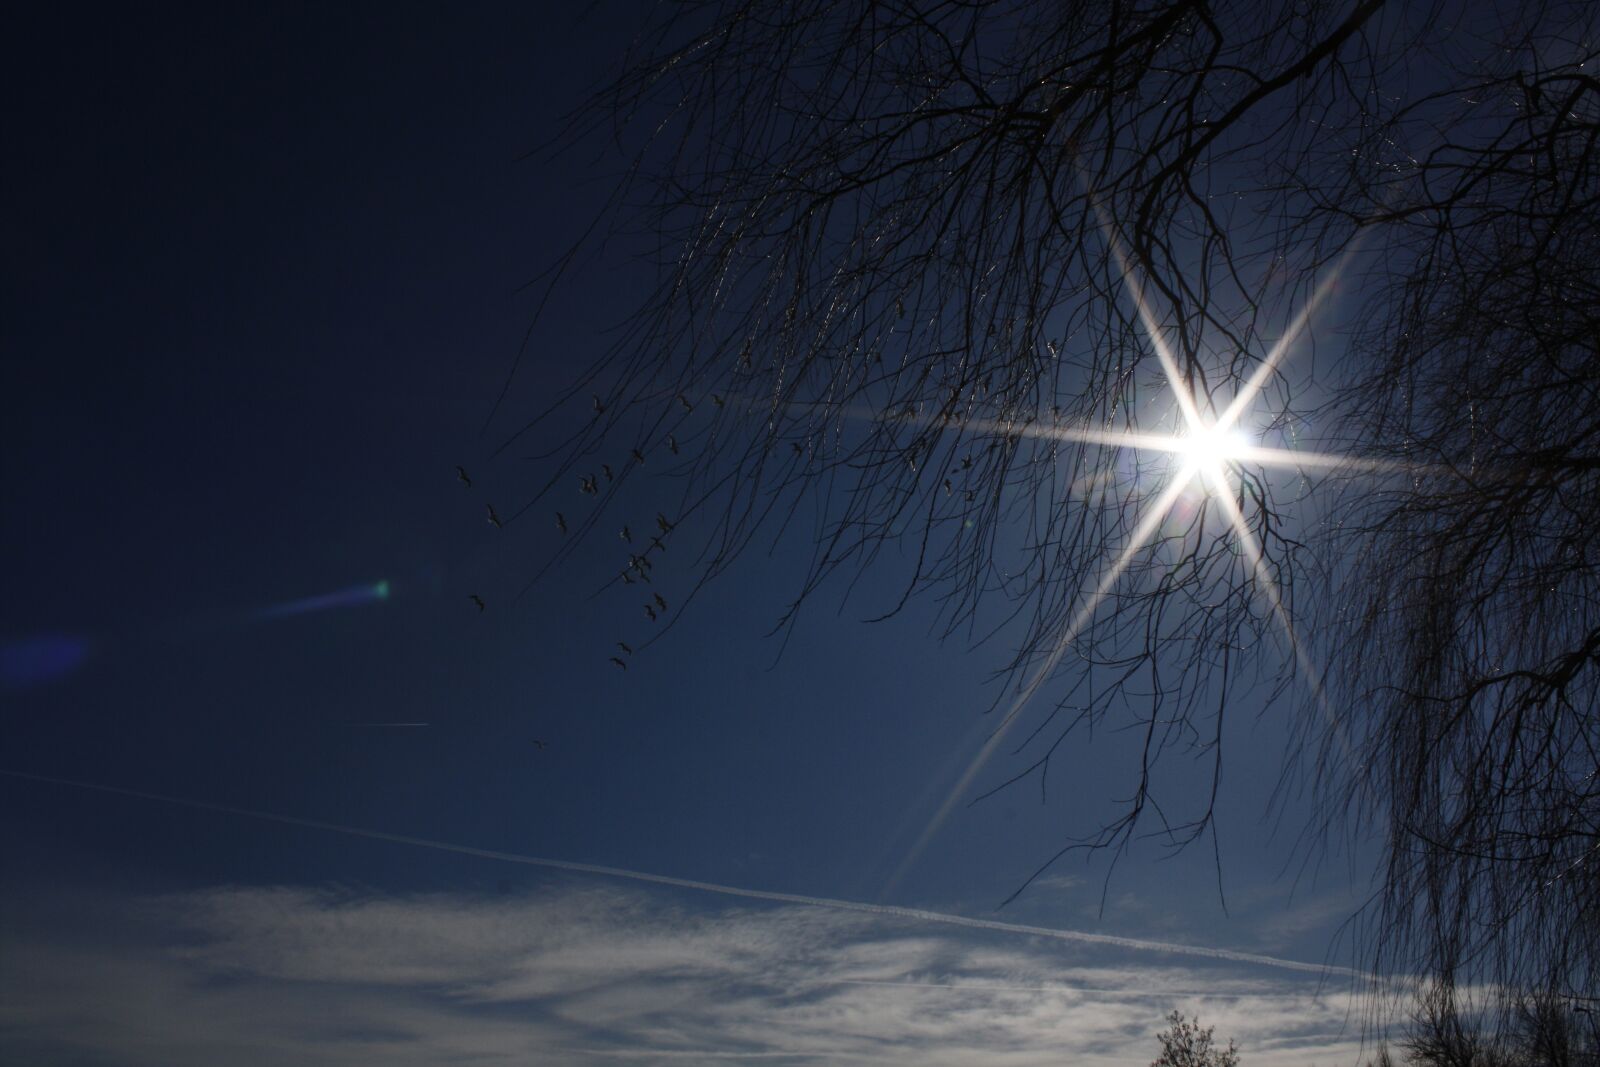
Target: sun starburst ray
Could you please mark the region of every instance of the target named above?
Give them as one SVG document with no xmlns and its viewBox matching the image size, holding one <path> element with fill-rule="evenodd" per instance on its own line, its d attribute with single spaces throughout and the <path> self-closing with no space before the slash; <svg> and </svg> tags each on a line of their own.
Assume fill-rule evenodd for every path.
<svg viewBox="0 0 1600 1067">
<path fill-rule="evenodd" d="M 1217 425 L 1226 429 L 1232 427 L 1263 388 L 1297 337 L 1304 331 L 1311 318 L 1334 287 L 1361 243 L 1358 237 L 1343 251 L 1331 270 L 1315 287 L 1310 297 L 1296 314 L 1284 332 L 1217 420 Z"/>
<path fill-rule="evenodd" d="M 1130 536 L 1121 553 L 1101 579 L 1094 591 L 1078 609 L 1044 662 L 1014 699 L 997 726 L 950 790 L 886 885 L 883 893 L 890 893 L 936 834 L 958 801 L 1018 719 L 1020 712 L 1029 704 L 1052 675 L 1078 635 L 1136 555 L 1150 541 L 1171 508 L 1192 480 L 1191 476 L 1173 480 L 1146 513 Z"/>
<path fill-rule="evenodd" d="M 1236 538 L 1257 577 L 1257 587 L 1267 600 L 1274 616 L 1283 631 L 1300 670 L 1300 675 L 1325 721 L 1331 728 L 1343 756 L 1348 758 L 1352 750 L 1341 720 L 1334 713 L 1322 684 L 1322 673 L 1298 637 L 1290 614 L 1268 566 L 1262 548 L 1249 527 L 1244 515 L 1225 480 L 1216 476 L 1213 497 L 1222 507 L 1235 533 Z"/>
</svg>

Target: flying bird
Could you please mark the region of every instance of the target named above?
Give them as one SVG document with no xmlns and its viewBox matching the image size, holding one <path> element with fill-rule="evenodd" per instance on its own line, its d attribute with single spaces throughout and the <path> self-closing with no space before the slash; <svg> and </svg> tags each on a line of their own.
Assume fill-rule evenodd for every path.
<svg viewBox="0 0 1600 1067">
<path fill-rule="evenodd" d="M 531 742 L 537 749 L 542 751 L 546 749 L 547 745 L 545 741 L 539 739 L 535 739 Z"/>
<path fill-rule="evenodd" d="M 653 606 L 646 604 L 644 606 L 644 610 L 650 621 L 655 622 L 658 618 L 657 614 Z"/>
<path fill-rule="evenodd" d="M 456 465 L 455 469 L 458 480 L 462 482 L 465 487 L 470 489 L 473 483 L 470 477 L 462 465 Z"/>
<path fill-rule="evenodd" d="M 671 532 L 673 528 L 674 524 L 667 520 L 664 514 L 658 512 L 656 518 L 656 523 L 658 527 L 663 534 Z"/>
<path fill-rule="evenodd" d="M 612 470 L 607 464 L 602 464 L 602 471 L 605 477 L 608 482 L 612 481 L 614 477 Z"/>
<path fill-rule="evenodd" d="M 492 504 L 486 504 L 487 516 L 487 521 L 496 528 L 503 528 L 503 523 Z"/>
<path fill-rule="evenodd" d="M 486 605 L 483 599 L 477 594 L 470 594 L 469 598 L 477 607 L 480 613 L 486 610 Z"/>
<path fill-rule="evenodd" d="M 686 412 L 692 412 L 693 406 L 684 394 L 681 393 L 676 397 Z"/>
<path fill-rule="evenodd" d="M 679 447 L 674 436 L 669 433 L 666 440 L 670 452 L 674 455 L 679 454 Z"/>
<path fill-rule="evenodd" d="M 668 607 L 667 603 L 660 593 L 656 593 L 652 595 L 655 602 L 662 612 L 668 611 Z"/>
<path fill-rule="evenodd" d="M 593 474 L 580 477 L 580 488 L 583 493 L 593 495 L 598 492 L 597 480 Z"/>
<path fill-rule="evenodd" d="M 617 646 L 625 655 L 632 655 L 634 651 L 627 643 L 618 641 Z"/>
<path fill-rule="evenodd" d="M 629 526 L 625 524 L 621 529 L 619 535 L 621 539 L 628 543 L 631 543 L 633 539 Z"/>
<path fill-rule="evenodd" d="M 641 465 L 645 462 L 645 455 L 638 449 L 636 448 L 631 450 L 631 456 L 635 463 Z"/>
<path fill-rule="evenodd" d="M 652 548 L 658 549 L 663 552 L 665 552 L 665 545 L 659 536 L 652 536 L 650 540 Z"/>
<path fill-rule="evenodd" d="M 558 511 L 556 514 L 556 525 L 559 531 L 563 534 L 568 533 L 568 525 L 562 513 Z"/>
<path fill-rule="evenodd" d="M 597 393 L 592 395 L 592 406 L 595 414 L 603 414 L 606 409 Z"/>
<path fill-rule="evenodd" d="M 610 661 L 622 670 L 627 670 L 627 665 L 621 658 L 614 656 L 610 657 Z"/>
<path fill-rule="evenodd" d="M 718 394 L 712 394 L 712 400 L 715 406 L 719 408 L 723 407 L 725 403 L 724 399 Z"/>
</svg>

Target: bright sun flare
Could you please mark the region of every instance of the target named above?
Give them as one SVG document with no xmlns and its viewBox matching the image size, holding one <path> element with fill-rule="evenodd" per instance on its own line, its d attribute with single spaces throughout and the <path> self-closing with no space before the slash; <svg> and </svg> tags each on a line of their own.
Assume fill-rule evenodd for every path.
<svg viewBox="0 0 1600 1067">
<path fill-rule="evenodd" d="M 948 794 L 888 883 L 887 893 L 909 869 L 1026 706 L 1056 670 L 1076 638 L 1133 559 L 1156 536 L 1168 511 L 1196 484 L 1224 514 L 1245 562 L 1256 575 L 1256 590 L 1263 595 L 1283 630 L 1315 699 L 1326 708 L 1316 668 L 1299 641 L 1263 552 L 1240 506 L 1228 489 L 1229 465 L 1241 463 L 1294 470 L 1348 468 L 1381 472 L 1406 468 L 1377 461 L 1258 445 L 1237 426 L 1358 247 L 1353 243 L 1316 288 L 1225 409 L 1211 417 L 1201 411 L 1203 396 L 1195 393 L 1165 339 L 1165 331 L 1152 312 L 1113 232 L 1107 228 L 1107 242 L 1128 286 L 1145 333 L 1159 361 L 1180 414 L 1183 430 L 1173 435 L 1115 431 L 1096 426 L 1056 426 L 1043 433 L 1058 439 L 1177 455 L 1181 466 L 1162 492 L 1149 502 L 1116 558 L 1104 570 L 1095 588 L 1087 592 L 1049 655 L 1036 665 L 1032 678 L 1015 697 L 1004 717 Z"/>
<path fill-rule="evenodd" d="M 1185 471 L 1190 474 L 1198 473 L 1214 477 L 1223 474 L 1229 462 L 1243 457 L 1250 448 L 1250 443 L 1241 431 L 1228 427 L 1213 425 L 1194 429 L 1179 440 Z"/>
</svg>

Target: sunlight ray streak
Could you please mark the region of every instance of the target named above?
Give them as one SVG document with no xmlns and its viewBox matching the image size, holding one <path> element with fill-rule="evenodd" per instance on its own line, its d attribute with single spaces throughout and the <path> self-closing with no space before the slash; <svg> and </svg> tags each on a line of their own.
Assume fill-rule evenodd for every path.
<svg viewBox="0 0 1600 1067">
<path fill-rule="evenodd" d="M 1107 228 L 1106 239 L 1123 277 L 1131 292 L 1139 318 L 1151 342 L 1189 429 L 1199 429 L 1203 424 L 1203 420 L 1190 387 L 1165 339 L 1164 331 L 1150 310 L 1144 296 L 1143 289 L 1114 232 Z"/>
<path fill-rule="evenodd" d="M 882 896 L 892 892 L 937 833 L 962 795 L 1016 722 L 1020 712 L 1033 698 L 1053 673 L 1077 636 L 1135 556 L 1149 541 L 1173 505 L 1192 480 L 1192 474 L 1173 479 L 1130 536 L 1123 550 L 1090 597 L 1081 605 L 1043 665 L 1013 701 L 999 723 L 947 795 L 885 886 Z"/>
<path fill-rule="evenodd" d="M 1239 392 L 1224 410 L 1215 423 L 1219 430 L 1230 429 L 1262 389 L 1294 341 L 1305 329 L 1313 315 L 1337 282 L 1362 242 L 1359 235 L 1343 251 L 1328 275 L 1317 284 L 1308 300 L 1291 321 L 1284 333 L 1273 346 Z"/>
<path fill-rule="evenodd" d="M 1102 237 L 1132 295 L 1139 318 L 1155 350 L 1171 389 L 1183 414 L 1186 426 L 1191 429 L 1200 427 L 1203 421 L 1190 388 L 1165 340 L 1164 333 L 1148 306 L 1141 284 L 1127 257 L 1121 241 L 1107 213 L 1081 170 L 1075 166 L 1099 225 Z"/>
<path fill-rule="evenodd" d="M 1012 435 L 1092 444 L 1112 448 L 1182 455 L 1192 450 L 1192 438 L 1182 435 L 1098 428 L 1084 424 L 1051 426 L 995 419 L 889 414 L 857 406 L 836 412 L 855 421 L 912 423 L 920 426 L 999 435 Z M 1257 445 L 1244 445 L 1228 450 L 1228 461 L 1278 469 L 1456 476 L 1460 473 L 1440 465 Z M 1197 429 L 1215 434 L 1223 428 L 1218 424 Z"/>
<path fill-rule="evenodd" d="M 1259 585 L 1287 639 L 1306 685 L 1325 721 L 1332 729 L 1343 756 L 1347 759 L 1352 755 L 1352 748 L 1343 728 L 1343 722 L 1335 715 L 1322 685 L 1321 672 L 1299 640 L 1277 584 L 1267 567 L 1263 551 L 1249 528 L 1244 515 L 1225 480 L 1213 472 L 1212 476 L 1217 483 L 1212 497 L 1222 505 L 1239 541 L 1257 576 Z"/>
</svg>

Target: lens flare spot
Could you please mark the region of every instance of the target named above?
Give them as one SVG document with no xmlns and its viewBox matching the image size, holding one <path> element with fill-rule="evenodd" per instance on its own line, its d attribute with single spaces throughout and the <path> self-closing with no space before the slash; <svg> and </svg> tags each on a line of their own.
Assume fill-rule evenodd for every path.
<svg viewBox="0 0 1600 1067">
<path fill-rule="evenodd" d="M 0 643 L 0 684 L 7 688 L 26 688 L 56 681 L 77 670 L 88 657 L 90 646 L 88 640 L 64 635 L 43 635 Z"/>
<path fill-rule="evenodd" d="M 263 620 L 364 605 L 387 600 L 390 594 L 390 587 L 387 579 L 376 583 L 364 584 L 325 594 L 300 599 L 277 605 L 261 610 L 256 617 Z"/>
</svg>

